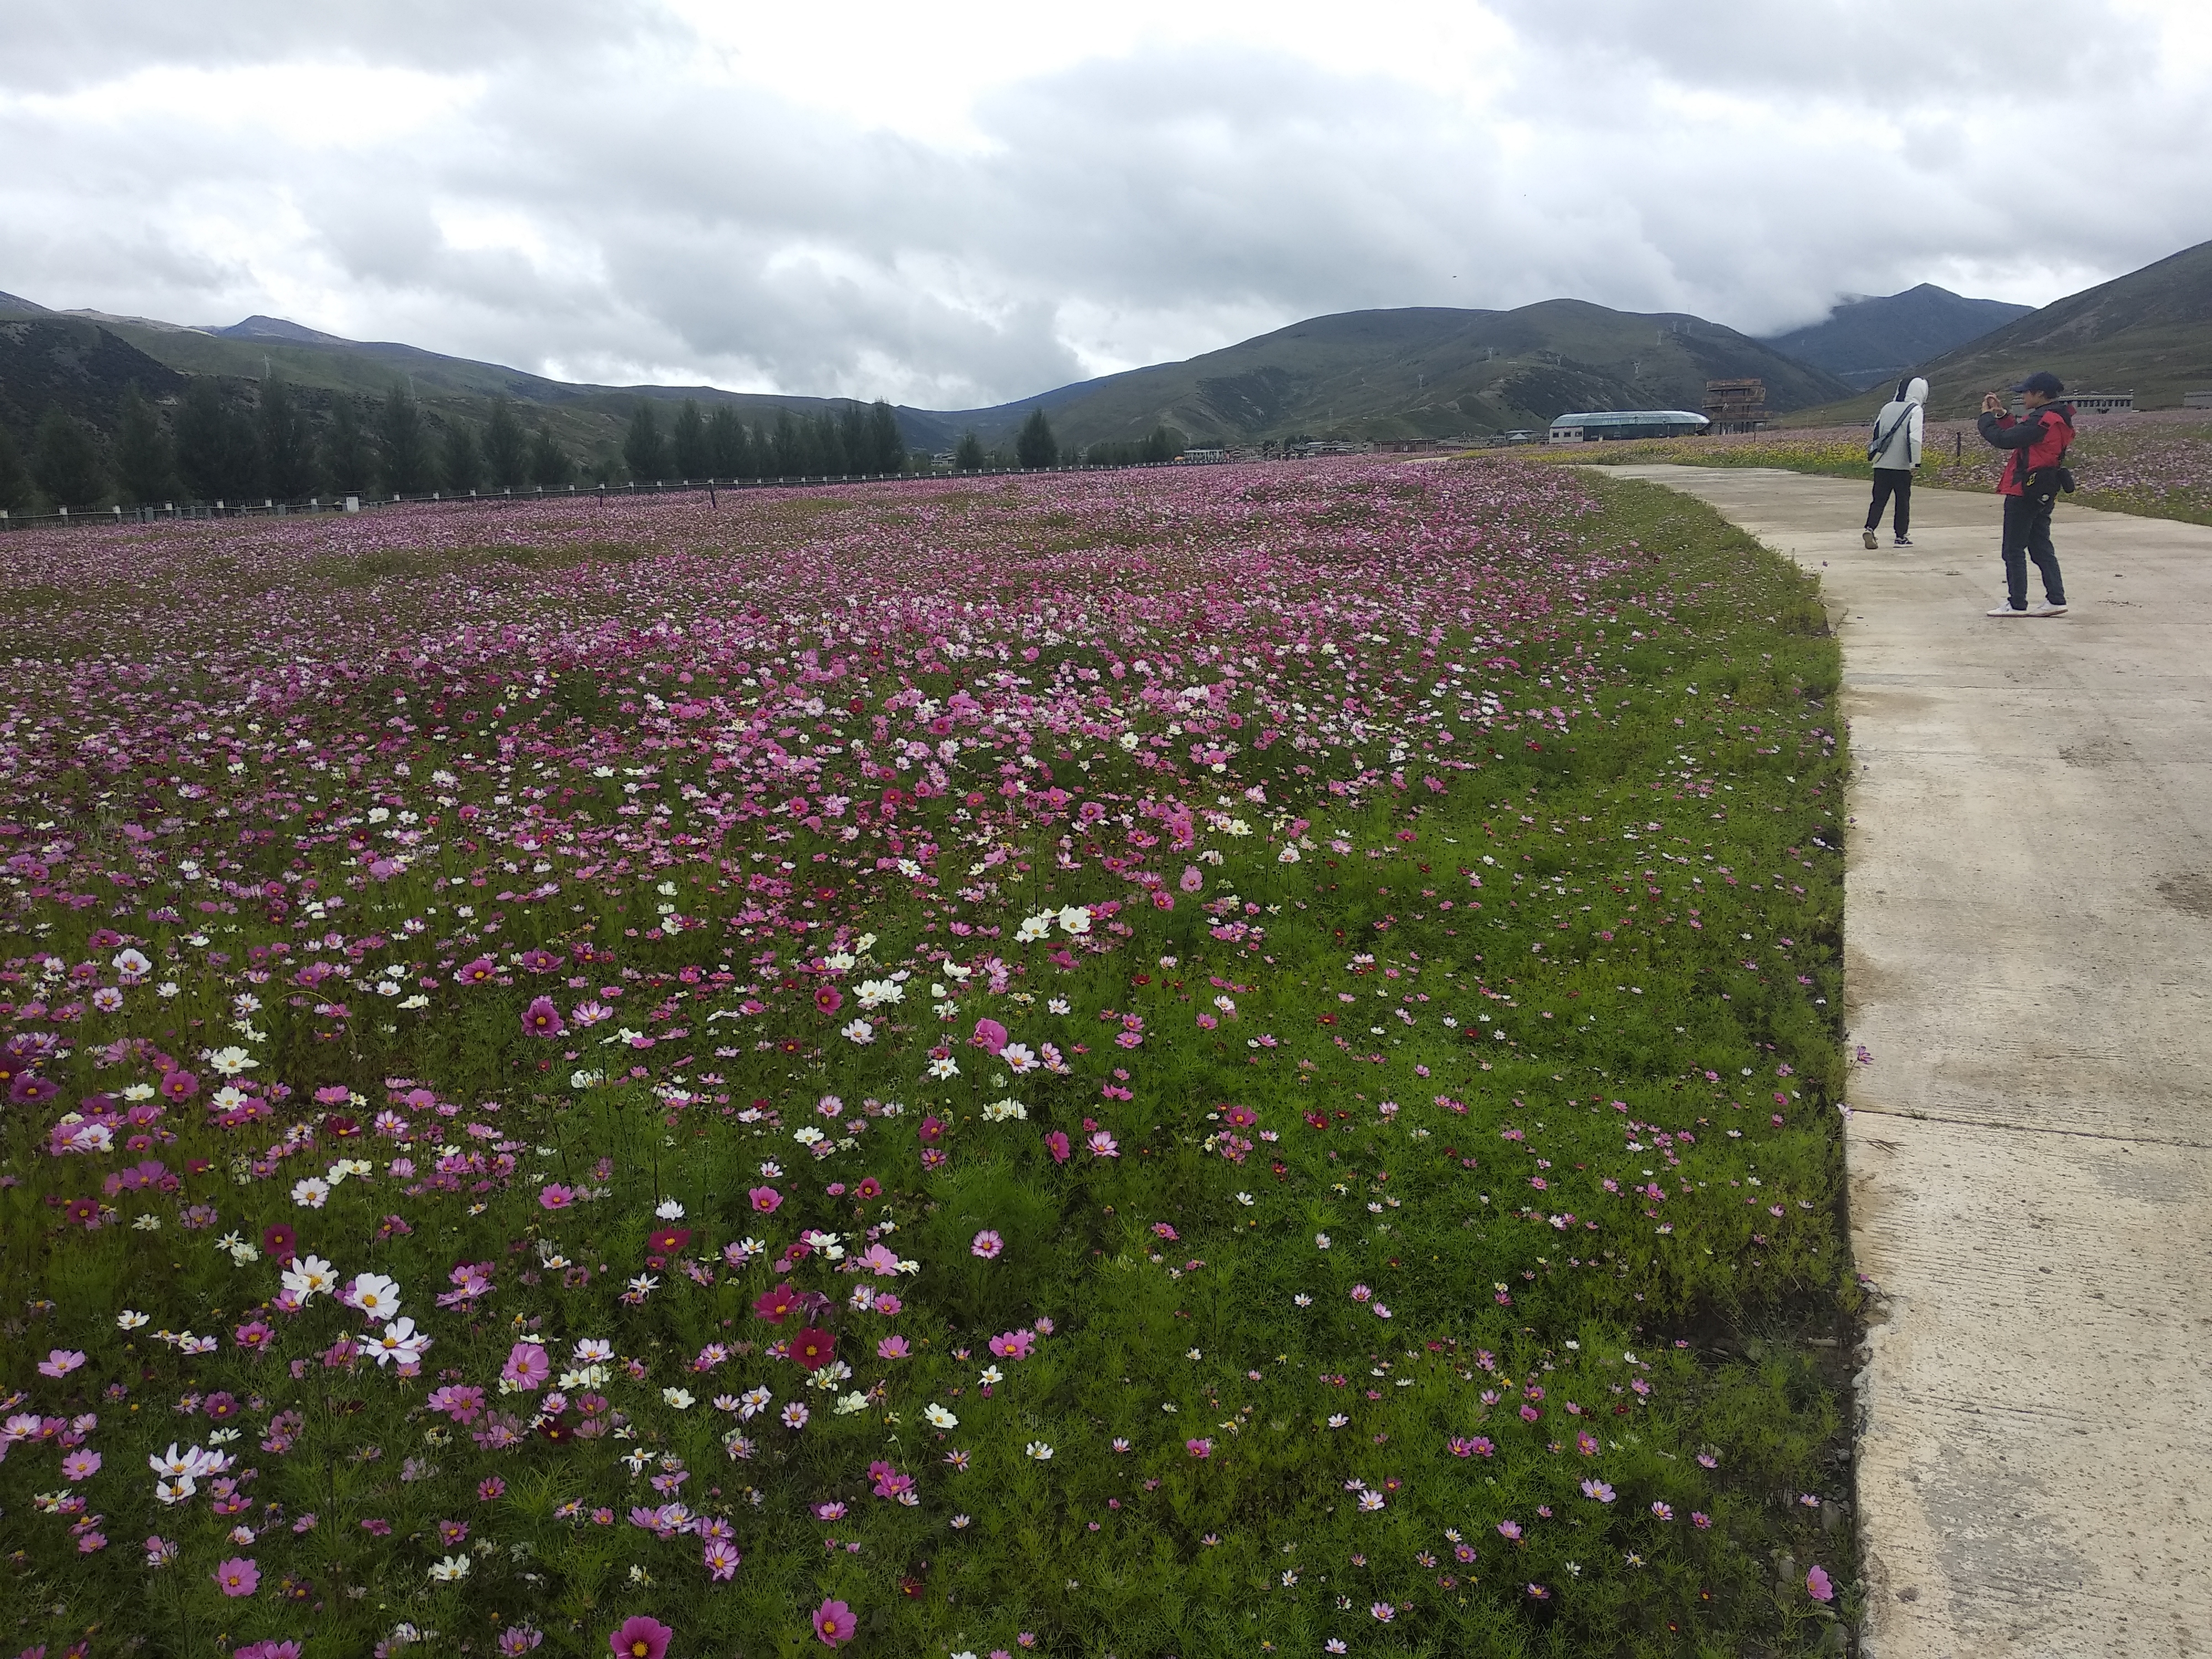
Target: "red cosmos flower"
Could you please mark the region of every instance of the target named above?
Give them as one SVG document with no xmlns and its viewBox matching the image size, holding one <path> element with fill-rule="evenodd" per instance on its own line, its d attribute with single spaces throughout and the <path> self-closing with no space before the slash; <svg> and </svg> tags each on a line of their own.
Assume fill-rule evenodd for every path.
<svg viewBox="0 0 2212 1659">
<path fill-rule="evenodd" d="M 609 1637 L 611 1650 L 620 1659 L 665 1659 L 670 1643 L 675 1633 L 672 1628 L 647 1616 L 635 1616 L 628 1620 Z"/>
<path fill-rule="evenodd" d="M 835 1015 L 842 1006 L 843 1000 L 842 994 L 834 984 L 823 984 L 815 994 L 814 1003 L 819 1012 L 825 1015 Z"/>
<path fill-rule="evenodd" d="M 941 1140 L 945 1126 L 944 1121 L 933 1115 L 930 1115 L 924 1118 L 918 1130 L 919 1138 L 925 1146 L 933 1146 Z"/>
<path fill-rule="evenodd" d="M 779 1324 L 799 1307 L 799 1295 L 788 1285 L 779 1285 L 757 1298 L 753 1305 L 757 1316 L 772 1323 Z"/>
<path fill-rule="evenodd" d="M 324 1127 L 333 1138 L 343 1140 L 359 1137 L 362 1133 L 361 1127 L 356 1120 L 343 1116 L 331 1116 L 325 1121 Z"/>
<path fill-rule="evenodd" d="M 854 1190 L 855 1197 L 861 1200 L 871 1200 L 880 1195 L 883 1189 L 879 1182 L 873 1176 L 864 1177 Z"/>
<path fill-rule="evenodd" d="M 97 1223 L 101 1210 L 98 1200 L 88 1196 L 72 1200 L 64 1207 L 64 1216 L 71 1222 L 88 1227 Z"/>
<path fill-rule="evenodd" d="M 811 1327 L 803 1328 L 793 1335 L 788 1341 L 789 1357 L 810 1372 L 821 1369 L 834 1358 L 834 1338 L 827 1332 Z"/>
<path fill-rule="evenodd" d="M 684 1228 L 663 1228 L 648 1235 L 648 1247 L 656 1253 L 665 1255 L 676 1254 L 684 1249 L 692 1237 L 691 1230 Z"/>
<path fill-rule="evenodd" d="M 263 1245 L 265 1252 L 274 1260 L 281 1263 L 289 1263 L 295 1258 L 297 1252 L 297 1237 L 293 1228 L 287 1224 L 278 1224 L 267 1228 L 264 1232 Z"/>
</svg>

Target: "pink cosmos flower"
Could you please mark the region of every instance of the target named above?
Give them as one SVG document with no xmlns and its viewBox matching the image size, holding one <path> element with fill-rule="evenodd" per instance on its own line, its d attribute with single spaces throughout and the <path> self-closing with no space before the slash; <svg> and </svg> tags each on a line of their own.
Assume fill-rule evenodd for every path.
<svg viewBox="0 0 2212 1659">
<path fill-rule="evenodd" d="M 725 1540 L 714 1539 L 707 1542 L 702 1547 L 702 1565 L 708 1573 L 711 1582 L 723 1582 L 732 1578 L 743 1559 L 733 1545 Z"/>
<path fill-rule="evenodd" d="M 48 1377 L 58 1379 L 64 1377 L 87 1363 L 87 1355 L 82 1352 L 57 1348 L 51 1351 L 47 1358 L 39 1363 L 36 1368 L 39 1373 Z"/>
<path fill-rule="evenodd" d="M 878 1358 L 888 1360 L 901 1360 L 909 1357 L 911 1351 L 906 1338 L 897 1335 L 893 1335 L 883 1339 L 878 1343 L 876 1351 Z"/>
<path fill-rule="evenodd" d="M 513 1346 L 501 1372 L 501 1382 L 511 1383 L 526 1391 L 533 1391 L 543 1386 L 550 1376 L 551 1368 L 550 1359 L 541 1346 L 534 1343 L 519 1342 Z"/>
<path fill-rule="evenodd" d="M 1056 1130 L 1048 1133 L 1044 1137 L 1044 1141 L 1055 1164 L 1065 1164 L 1071 1155 L 1071 1146 L 1069 1137 L 1063 1132 Z"/>
<path fill-rule="evenodd" d="M 1186 1450 L 1192 1457 L 1201 1460 L 1209 1459 L 1213 1448 L 1212 1441 L 1206 1438 L 1192 1438 L 1186 1441 Z"/>
<path fill-rule="evenodd" d="M 1808 1595 L 1815 1601 L 1825 1603 L 1832 1601 L 1834 1595 L 1833 1582 L 1823 1568 L 1815 1563 L 1807 1573 L 1806 1584 Z"/>
<path fill-rule="evenodd" d="M 998 1055 L 1008 1044 L 1008 1033 L 1006 1028 L 997 1021 L 986 1018 L 977 1019 L 971 1042 L 972 1045 L 984 1049 L 994 1056 Z"/>
<path fill-rule="evenodd" d="M 558 1010 L 548 997 L 540 996 L 532 1000 L 521 1015 L 521 1025 L 526 1034 L 547 1038 L 558 1037 L 568 1029 Z"/>
<path fill-rule="evenodd" d="M 540 1206 L 550 1212 L 556 1212 L 571 1206 L 574 1200 L 574 1189 L 558 1182 L 550 1182 L 541 1188 L 538 1197 Z"/>
<path fill-rule="evenodd" d="M 984 1230 L 976 1234 L 971 1244 L 971 1255 L 987 1261 L 995 1259 L 1002 1251 L 1003 1243 L 999 1234 L 993 1231 Z M 81 1364 L 82 1357 L 79 1355 L 78 1359 Z"/>
<path fill-rule="evenodd" d="M 255 1595 L 260 1577 L 257 1564 L 250 1559 L 234 1558 L 220 1563 L 212 1576 L 227 1596 L 243 1597 Z"/>
<path fill-rule="evenodd" d="M 830 1599 L 823 1601 L 813 1614 L 813 1626 L 818 1638 L 826 1645 L 836 1648 L 852 1642 L 857 1631 L 857 1619 L 844 1601 Z M 652 1659 L 659 1659 L 659 1655 L 654 1655 Z"/>
<path fill-rule="evenodd" d="M 819 1012 L 825 1015 L 835 1015 L 842 1006 L 843 1000 L 842 994 L 834 985 L 825 984 L 817 989 L 814 997 L 814 1003 Z"/>
<path fill-rule="evenodd" d="M 1103 1158 L 1119 1158 L 1118 1144 L 1110 1132 L 1103 1129 L 1091 1133 L 1086 1144 L 1088 1151 L 1094 1156 Z"/>
<path fill-rule="evenodd" d="M 990 1352 L 996 1357 L 1021 1360 L 1029 1357 L 1035 1342 L 1035 1334 L 1026 1329 L 1001 1334 L 991 1339 L 988 1345 Z"/>
<path fill-rule="evenodd" d="M 648 1616 L 638 1615 L 627 1620 L 609 1638 L 611 1650 L 621 1659 L 664 1659 L 674 1633 L 672 1628 Z"/>
<path fill-rule="evenodd" d="M 771 1187 L 761 1186 L 750 1189 L 748 1195 L 751 1206 L 757 1213 L 767 1214 L 774 1212 L 783 1201 L 781 1194 Z"/>
</svg>

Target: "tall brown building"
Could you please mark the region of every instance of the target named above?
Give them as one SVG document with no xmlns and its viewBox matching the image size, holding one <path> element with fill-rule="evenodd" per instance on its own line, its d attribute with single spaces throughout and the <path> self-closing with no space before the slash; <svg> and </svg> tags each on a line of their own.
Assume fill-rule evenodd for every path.
<svg viewBox="0 0 2212 1659">
<path fill-rule="evenodd" d="M 1712 422 L 1711 432 L 1743 432 L 1757 430 L 1766 422 L 1766 389 L 1762 379 L 1743 378 L 1708 380 L 1705 388 L 1702 410 Z"/>
</svg>

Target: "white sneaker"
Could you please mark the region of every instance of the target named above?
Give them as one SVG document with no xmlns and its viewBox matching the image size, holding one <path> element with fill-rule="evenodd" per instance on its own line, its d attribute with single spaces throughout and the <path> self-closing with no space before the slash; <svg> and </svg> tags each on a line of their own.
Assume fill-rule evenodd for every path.
<svg viewBox="0 0 2212 1659">
<path fill-rule="evenodd" d="M 2063 604 L 2053 604 L 2046 600 L 2032 606 L 2026 614 L 2031 617 L 2054 617 L 2067 613 L 2068 606 Z"/>
<path fill-rule="evenodd" d="M 2027 617 L 2031 613 L 2026 608 L 2015 609 L 2006 604 L 1985 612 L 1985 616 L 1993 618 L 2002 618 Z"/>
<path fill-rule="evenodd" d="M 1863 544 L 1867 550 L 1875 550 L 1878 547 L 1878 540 L 1875 533 L 1872 529 L 1863 531 Z"/>
</svg>

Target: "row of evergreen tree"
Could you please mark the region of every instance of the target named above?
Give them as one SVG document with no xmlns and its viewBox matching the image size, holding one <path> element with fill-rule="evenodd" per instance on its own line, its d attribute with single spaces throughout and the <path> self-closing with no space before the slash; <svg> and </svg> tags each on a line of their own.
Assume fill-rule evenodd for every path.
<svg viewBox="0 0 2212 1659">
<path fill-rule="evenodd" d="M 505 398 L 495 398 L 483 429 L 451 419 L 439 433 L 408 388 L 399 385 L 366 410 L 350 395 L 336 396 L 319 424 L 296 392 L 278 379 L 264 381 L 250 410 L 229 399 L 218 380 L 195 379 L 169 421 L 132 386 L 125 390 L 113 438 L 104 441 L 87 423 L 56 407 L 41 417 L 27 459 L 0 428 L 0 508 L 19 513 L 39 503 L 82 509 L 110 500 L 126 505 L 185 501 L 300 501 L 323 495 L 463 493 L 485 488 L 563 488 L 578 478 L 577 464 L 543 422 L 532 434 Z"/>
<path fill-rule="evenodd" d="M 18 514 L 38 507 L 302 500 L 326 495 L 406 495 L 569 486 L 583 471 L 544 422 L 528 430 L 510 400 L 496 396 L 481 428 L 451 416 L 435 423 L 404 384 L 369 404 L 345 393 L 330 398 L 320 419 L 282 379 L 264 380 L 251 407 L 233 399 L 214 378 L 196 378 L 168 420 L 132 386 L 125 390 L 112 439 L 58 408 L 47 410 L 27 458 L 0 428 L 0 509 Z M 635 482 L 884 475 L 930 468 L 930 458 L 908 453 L 893 410 L 882 400 L 800 415 L 782 409 L 772 422 L 749 427 L 727 404 L 707 412 L 687 398 L 664 428 L 659 404 L 641 400 L 632 412 L 617 465 L 611 455 L 590 471 L 598 482 Z M 1042 410 L 1034 410 L 1015 440 L 1013 464 L 1033 470 L 1072 464 L 1129 465 L 1170 461 L 1182 450 L 1182 436 L 1164 425 L 1137 442 L 1109 442 L 1064 453 Z M 969 432 L 951 456 L 954 470 L 974 472 L 1007 464 Z"/>
</svg>

